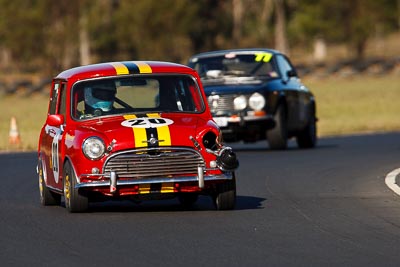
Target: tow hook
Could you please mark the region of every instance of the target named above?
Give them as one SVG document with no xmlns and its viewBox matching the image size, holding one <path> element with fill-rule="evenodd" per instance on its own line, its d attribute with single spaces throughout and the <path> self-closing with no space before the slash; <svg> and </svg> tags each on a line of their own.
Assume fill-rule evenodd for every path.
<svg viewBox="0 0 400 267">
<path fill-rule="evenodd" d="M 117 188 L 116 189 L 117 180 L 117 176 L 115 172 L 111 171 L 110 176 L 110 192 L 112 193 L 116 192 Z"/>
<path fill-rule="evenodd" d="M 202 167 L 200 166 L 198 166 L 198 184 L 199 188 L 204 188 L 204 171 Z"/>
</svg>

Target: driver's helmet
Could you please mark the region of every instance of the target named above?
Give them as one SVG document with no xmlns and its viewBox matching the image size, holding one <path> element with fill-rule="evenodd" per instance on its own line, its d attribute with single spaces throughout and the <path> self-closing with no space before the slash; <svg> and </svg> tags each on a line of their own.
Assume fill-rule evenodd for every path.
<svg viewBox="0 0 400 267">
<path fill-rule="evenodd" d="M 104 112 L 110 111 L 112 108 L 113 103 L 115 98 L 116 90 L 114 83 L 109 83 L 105 84 L 96 84 L 92 86 L 84 88 L 84 94 L 85 104 L 94 110 L 96 109 L 100 109 Z"/>
</svg>

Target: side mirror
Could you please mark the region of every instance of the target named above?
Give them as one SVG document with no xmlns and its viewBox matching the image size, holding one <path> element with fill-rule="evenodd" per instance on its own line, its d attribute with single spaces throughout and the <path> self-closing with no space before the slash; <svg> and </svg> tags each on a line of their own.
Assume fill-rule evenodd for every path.
<svg viewBox="0 0 400 267">
<path fill-rule="evenodd" d="M 50 125 L 48 126 L 59 127 L 64 124 L 64 116 L 59 114 L 53 114 L 55 115 L 50 115 L 47 117 L 46 124 Z"/>
<path fill-rule="evenodd" d="M 297 77 L 298 76 L 296 70 L 292 69 L 292 70 L 287 71 L 287 74 L 288 78 L 295 77 Z"/>
</svg>

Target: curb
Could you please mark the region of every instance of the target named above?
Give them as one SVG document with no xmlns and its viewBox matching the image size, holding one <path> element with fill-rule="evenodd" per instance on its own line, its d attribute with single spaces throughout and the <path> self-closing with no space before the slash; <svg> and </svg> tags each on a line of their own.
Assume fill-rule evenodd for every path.
<svg viewBox="0 0 400 267">
<path fill-rule="evenodd" d="M 385 181 L 386 185 L 395 193 L 398 195 L 400 195 L 400 186 L 396 183 L 397 177 L 398 176 L 400 175 L 400 168 L 399 168 L 392 171 L 386 176 Z"/>
</svg>

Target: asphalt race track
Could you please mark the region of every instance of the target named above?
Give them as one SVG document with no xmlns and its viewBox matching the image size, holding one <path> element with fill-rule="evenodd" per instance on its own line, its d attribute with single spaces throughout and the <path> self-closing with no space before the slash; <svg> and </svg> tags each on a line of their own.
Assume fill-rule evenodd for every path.
<svg viewBox="0 0 400 267">
<path fill-rule="evenodd" d="M 35 153 L 0 154 L 1 179 L 0 194 L 0 266 L 235 266 L 400 266 L 400 196 L 394 193 L 385 183 L 385 175 L 400 167 L 400 133 L 392 133 L 321 139 L 316 150 L 299 150 L 292 142 L 288 151 L 271 151 L 264 142 L 253 144 L 233 144 L 240 160 L 240 167 L 237 172 L 238 188 L 237 208 L 232 211 L 214 211 L 210 198 L 202 197 L 193 209 L 188 211 L 181 208 L 176 200 L 144 202 L 140 204 L 128 202 L 109 202 L 93 204 L 87 214 L 69 214 L 64 207 L 42 207 L 39 202 Z"/>
</svg>

